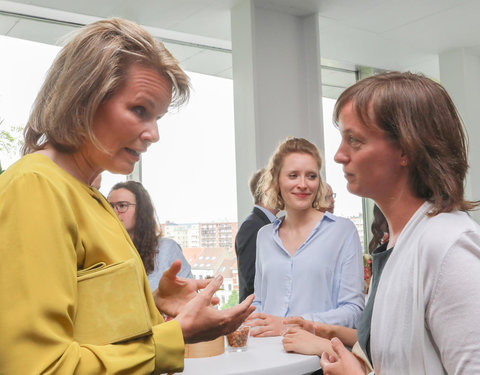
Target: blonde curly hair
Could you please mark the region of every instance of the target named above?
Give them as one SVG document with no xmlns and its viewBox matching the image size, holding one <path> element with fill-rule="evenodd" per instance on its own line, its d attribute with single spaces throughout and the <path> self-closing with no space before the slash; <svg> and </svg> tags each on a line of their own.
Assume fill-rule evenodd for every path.
<svg viewBox="0 0 480 375">
<path fill-rule="evenodd" d="M 289 137 L 279 145 L 271 157 L 264 173 L 261 178 L 260 187 L 264 194 L 264 204 L 269 207 L 281 210 L 285 209 L 285 204 L 280 192 L 279 181 L 280 171 L 282 167 L 284 158 L 291 153 L 299 153 L 311 155 L 315 160 L 317 164 L 317 170 L 319 178 L 319 186 L 312 204 L 312 207 L 319 210 L 328 206 L 325 200 L 325 194 L 326 188 L 321 178 L 320 172 L 322 165 L 322 159 L 319 150 L 314 144 L 303 138 Z"/>
</svg>

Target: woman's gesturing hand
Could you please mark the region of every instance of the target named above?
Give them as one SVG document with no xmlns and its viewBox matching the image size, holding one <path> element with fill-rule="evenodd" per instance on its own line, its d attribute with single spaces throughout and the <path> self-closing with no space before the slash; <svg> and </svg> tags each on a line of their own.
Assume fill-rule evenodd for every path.
<svg viewBox="0 0 480 375">
<path fill-rule="evenodd" d="M 254 311 L 255 307 L 251 306 L 254 296 L 250 296 L 238 305 L 226 310 L 217 310 L 211 304 L 213 295 L 222 284 L 223 278 L 219 275 L 208 284 L 201 293 L 196 293 L 193 299 L 181 307 L 180 311 L 175 318 L 181 326 L 185 342 L 188 343 L 211 340 L 234 331 Z"/>
<path fill-rule="evenodd" d="M 211 280 L 197 280 L 178 277 L 177 275 L 180 270 L 182 265 L 180 260 L 176 260 L 163 274 L 157 289 L 153 293 L 154 299 L 158 310 L 163 313 L 172 317 L 176 317 L 185 305 L 198 294 L 198 291 L 204 288 L 209 284 Z M 218 297 L 212 297 L 211 304 L 218 304 L 219 300 Z"/>
</svg>

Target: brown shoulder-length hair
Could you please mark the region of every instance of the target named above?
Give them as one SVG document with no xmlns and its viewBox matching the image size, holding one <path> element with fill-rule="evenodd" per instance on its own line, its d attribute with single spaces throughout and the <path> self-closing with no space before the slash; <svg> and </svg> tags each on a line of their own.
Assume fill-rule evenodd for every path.
<svg viewBox="0 0 480 375">
<path fill-rule="evenodd" d="M 162 234 L 156 218 L 155 210 L 149 194 L 140 182 L 130 181 L 117 183 L 113 186 L 110 193 L 115 190 L 122 189 L 128 190 L 135 195 L 136 202 L 135 211 L 135 226 L 132 240 L 142 260 L 147 274 L 150 274 L 154 269 L 154 263 L 155 257 L 158 252 L 158 243 Z"/>
<path fill-rule="evenodd" d="M 265 171 L 261 177 L 260 188 L 264 194 L 264 202 L 267 207 L 282 210 L 285 208 L 284 200 L 281 196 L 279 184 L 279 176 L 283 163 L 284 158 L 291 153 L 302 153 L 311 155 L 315 160 L 317 164 L 317 170 L 319 181 L 319 186 L 312 205 L 314 208 L 319 209 L 326 207 L 325 196 L 325 187 L 322 181 L 320 173 L 322 165 L 322 159 L 319 150 L 314 144 L 303 138 L 289 137 L 279 145 L 271 157 Z"/>
<path fill-rule="evenodd" d="M 188 77 L 179 66 L 177 61 L 159 40 L 155 39 L 141 27 L 133 22 L 118 18 L 112 18 L 93 23 L 82 28 L 60 51 L 51 67 L 34 103 L 31 114 L 24 130 L 25 141 L 21 151 L 24 155 L 44 148 L 47 142 L 61 152 L 75 153 L 88 139 L 98 148 L 103 149 L 93 133 L 93 118 L 100 105 L 125 83 L 128 69 L 136 64 L 155 70 L 172 84 L 172 99 L 171 106 L 179 106 L 188 100 L 190 90 Z"/>
<path fill-rule="evenodd" d="M 447 92 L 440 84 L 420 74 L 393 72 L 372 76 L 358 82 L 344 91 L 338 99 L 333 114 L 334 122 L 338 124 L 340 113 L 347 103 L 352 103 L 357 115 L 365 126 L 376 126 L 385 132 L 388 138 L 400 146 L 407 158 L 410 185 L 417 197 L 422 198 L 433 203 L 433 208 L 429 215 L 433 216 L 439 213 L 455 210 L 467 211 L 475 208 L 480 202 L 465 201 L 464 196 L 464 182 L 468 168 L 466 135 L 460 117 L 454 104 Z"/>
</svg>

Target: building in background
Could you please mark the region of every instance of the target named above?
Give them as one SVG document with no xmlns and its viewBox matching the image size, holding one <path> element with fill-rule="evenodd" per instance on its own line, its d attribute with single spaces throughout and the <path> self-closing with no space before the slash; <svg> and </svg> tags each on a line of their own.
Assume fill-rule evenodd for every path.
<svg viewBox="0 0 480 375">
<path fill-rule="evenodd" d="M 220 299 L 220 305 L 226 304 L 234 291 L 239 292 L 237 259 L 234 250 L 234 242 L 238 227 L 238 224 L 233 222 L 185 224 L 177 224 L 169 222 L 162 224 L 162 230 L 165 237 L 171 238 L 178 242 L 181 246 L 185 257 L 190 264 L 193 276 L 197 279 L 205 279 L 212 278 L 219 274 L 223 276 L 224 280 L 220 289 L 216 294 Z M 359 214 L 348 218 L 355 224 L 362 242 L 364 237 L 362 215 Z"/>
<path fill-rule="evenodd" d="M 183 248 L 191 248 L 200 247 L 199 238 L 199 224 L 177 224 L 168 222 L 161 225 L 164 237 L 170 238 L 175 240 Z"/>
<path fill-rule="evenodd" d="M 190 264 L 193 276 L 197 279 L 205 279 L 212 278 L 217 275 L 221 274 L 224 278 L 223 283 L 220 289 L 216 294 L 220 299 L 220 305 L 224 305 L 229 299 L 234 290 L 238 293 L 238 276 L 236 256 L 232 248 L 212 247 L 202 247 L 200 248 L 183 248 L 183 252 L 185 257 Z"/>
<path fill-rule="evenodd" d="M 227 248 L 231 249 L 234 248 L 234 242 L 238 227 L 237 223 L 233 223 L 211 223 L 199 224 L 199 237 L 200 247 L 218 247 Z"/>
</svg>

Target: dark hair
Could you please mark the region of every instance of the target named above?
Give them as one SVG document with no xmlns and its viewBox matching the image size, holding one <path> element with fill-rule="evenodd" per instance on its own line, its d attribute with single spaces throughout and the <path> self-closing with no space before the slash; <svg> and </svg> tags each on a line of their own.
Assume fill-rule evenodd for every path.
<svg viewBox="0 0 480 375">
<path fill-rule="evenodd" d="M 24 130 L 25 143 L 22 148 L 23 155 L 44 148 L 46 141 L 61 152 L 76 152 L 87 139 L 100 149 L 102 148 L 93 132 L 93 118 L 101 104 L 107 100 L 125 83 L 126 73 L 131 66 L 137 64 L 155 70 L 172 84 L 172 106 L 180 105 L 188 100 L 190 87 L 188 77 L 179 66 L 177 61 L 159 40 L 154 39 L 145 29 L 130 21 L 119 18 L 114 18 L 98 21 L 81 28 L 71 40 L 60 51 L 50 69 L 44 83 L 37 96 L 29 119 Z"/>
<path fill-rule="evenodd" d="M 373 210 L 374 219 L 371 226 L 371 230 L 373 235 L 369 243 L 369 252 L 371 253 L 378 247 L 384 243 L 385 234 L 389 235 L 388 234 L 389 230 L 387 221 L 385 217 L 379 208 L 375 203 Z"/>
<path fill-rule="evenodd" d="M 466 138 L 463 126 L 454 104 L 447 92 L 441 85 L 419 74 L 392 72 L 379 74 L 362 80 L 345 90 L 339 97 L 334 110 L 334 121 L 338 124 L 340 113 L 347 103 L 352 103 L 357 115 L 365 126 L 376 126 L 385 132 L 389 138 L 401 148 L 408 161 L 409 181 L 415 195 L 433 203 L 433 210 L 428 214 L 432 216 L 442 212 L 449 212 L 453 210 L 470 210 L 475 208 L 480 202 L 464 200 L 464 182 L 468 168 Z"/>
<path fill-rule="evenodd" d="M 142 260 L 147 274 L 151 273 L 154 269 L 154 261 L 155 257 L 158 252 L 158 242 L 161 235 L 161 231 L 156 219 L 154 207 L 149 194 L 140 182 L 132 181 L 116 183 L 112 188 L 110 192 L 120 189 L 126 189 L 135 195 L 136 202 L 135 211 L 135 223 L 134 234 L 132 240 Z"/>
<path fill-rule="evenodd" d="M 254 199 L 254 203 L 256 204 L 263 203 L 263 196 L 264 196 L 263 192 L 259 187 L 259 183 L 262 176 L 265 171 L 264 167 L 261 169 L 257 170 L 252 176 L 249 181 L 249 185 L 250 191 Z"/>
</svg>

